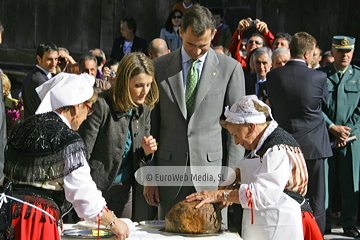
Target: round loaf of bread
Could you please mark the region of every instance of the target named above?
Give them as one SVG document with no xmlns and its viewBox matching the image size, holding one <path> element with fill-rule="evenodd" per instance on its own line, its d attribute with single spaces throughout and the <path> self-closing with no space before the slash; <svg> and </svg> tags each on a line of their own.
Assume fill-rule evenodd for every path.
<svg viewBox="0 0 360 240">
<path fill-rule="evenodd" d="M 167 214 L 165 218 L 165 231 L 169 232 L 182 233 L 190 233 L 195 234 L 204 233 L 209 234 L 214 233 L 218 233 L 220 229 L 222 220 L 221 211 L 217 204 L 205 204 L 201 207 L 199 209 L 195 209 L 195 207 L 200 201 L 187 202 L 186 200 L 183 200 L 172 207 L 172 208 Z"/>
</svg>

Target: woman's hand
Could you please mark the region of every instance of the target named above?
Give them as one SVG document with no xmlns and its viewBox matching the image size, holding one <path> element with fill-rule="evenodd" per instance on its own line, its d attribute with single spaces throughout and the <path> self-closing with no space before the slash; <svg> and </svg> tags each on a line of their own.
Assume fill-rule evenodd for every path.
<svg viewBox="0 0 360 240">
<path fill-rule="evenodd" d="M 206 203 L 212 203 L 223 202 L 223 197 L 224 190 L 220 190 L 206 191 L 206 190 L 201 192 L 190 194 L 190 195 L 186 197 L 187 202 L 191 202 L 196 200 L 200 200 L 201 202 L 194 208 L 199 208 Z"/>
<path fill-rule="evenodd" d="M 156 139 L 151 136 L 147 137 L 144 136 L 144 137 L 142 141 L 142 147 L 144 151 L 145 155 L 146 156 L 147 156 L 152 153 L 156 151 L 157 150 L 157 146 Z"/>
<path fill-rule="evenodd" d="M 111 231 L 117 236 L 114 238 L 122 240 L 128 238 L 130 236 L 130 232 L 128 227 L 126 223 L 121 220 L 117 218 L 116 217 L 115 223 L 116 224 L 110 227 Z"/>
</svg>

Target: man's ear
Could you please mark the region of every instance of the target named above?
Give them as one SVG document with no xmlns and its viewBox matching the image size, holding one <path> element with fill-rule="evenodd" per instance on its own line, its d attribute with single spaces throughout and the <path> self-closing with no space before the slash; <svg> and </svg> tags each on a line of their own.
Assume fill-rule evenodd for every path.
<svg viewBox="0 0 360 240">
<path fill-rule="evenodd" d="M 211 39 L 212 41 L 217 31 L 217 29 L 214 29 L 213 33 L 212 34 Z"/>
<path fill-rule="evenodd" d="M 308 51 L 307 50 L 304 54 L 304 58 L 305 60 L 309 59 L 310 52 Z"/>
<path fill-rule="evenodd" d="M 182 28 L 180 27 L 178 28 L 180 37 L 182 38 L 182 33 L 183 35 Z"/>
<path fill-rule="evenodd" d="M 38 63 L 41 62 L 42 58 L 38 55 L 36 55 L 36 58 Z"/>
</svg>

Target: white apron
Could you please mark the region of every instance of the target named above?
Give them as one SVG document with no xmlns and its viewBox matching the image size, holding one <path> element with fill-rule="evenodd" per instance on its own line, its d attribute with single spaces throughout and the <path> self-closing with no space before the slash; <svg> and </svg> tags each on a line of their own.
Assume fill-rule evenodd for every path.
<svg viewBox="0 0 360 240">
<path fill-rule="evenodd" d="M 284 193 L 283 192 L 277 205 L 273 205 L 269 206 L 265 209 L 258 210 L 254 210 L 254 224 L 251 224 L 251 212 L 249 208 L 244 208 L 242 224 L 242 239 L 247 240 L 303 240 L 302 216 L 300 206 L 296 201 Z M 241 183 L 249 184 L 255 181 L 261 164 L 259 157 L 250 159 L 245 157 L 236 164 L 241 170 Z"/>
</svg>

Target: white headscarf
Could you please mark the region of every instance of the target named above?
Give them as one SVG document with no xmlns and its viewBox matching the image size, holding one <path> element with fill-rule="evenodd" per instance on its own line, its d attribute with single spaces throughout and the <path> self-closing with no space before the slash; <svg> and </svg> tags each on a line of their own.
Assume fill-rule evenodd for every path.
<svg viewBox="0 0 360 240">
<path fill-rule="evenodd" d="M 226 122 L 231 123 L 239 124 L 252 123 L 258 124 L 267 122 L 266 121 L 267 116 L 269 116 L 273 119 L 271 113 L 270 107 L 263 102 L 258 99 L 256 95 L 248 95 L 241 98 L 230 107 L 226 106 L 224 114 L 227 120 L 222 121 L 222 126 L 226 127 Z M 267 115 L 262 111 L 258 111 L 255 107 L 254 102 L 262 106 L 267 108 L 268 115 Z"/>
<path fill-rule="evenodd" d="M 83 74 L 79 75 L 66 73 L 59 73 L 53 78 L 47 81 L 35 89 L 41 99 L 41 103 L 35 113 L 36 114 L 40 114 L 53 111 L 62 107 L 69 106 L 73 106 L 84 102 L 88 100 L 93 96 L 94 90 L 93 88 L 95 81 L 94 77 L 88 74 Z"/>
</svg>

